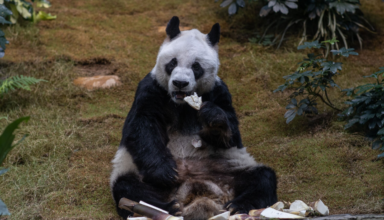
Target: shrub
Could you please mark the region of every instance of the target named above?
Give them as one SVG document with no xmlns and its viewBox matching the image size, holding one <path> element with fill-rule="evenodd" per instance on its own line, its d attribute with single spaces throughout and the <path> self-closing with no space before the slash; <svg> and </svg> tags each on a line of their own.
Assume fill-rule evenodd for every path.
<svg viewBox="0 0 384 220">
<path fill-rule="evenodd" d="M 327 45 L 337 43 L 337 39 L 333 39 L 319 43 L 318 41 L 310 42 L 306 42 L 297 48 L 300 49 L 311 48 L 324 49 L 322 54 L 316 54 L 312 53 L 308 54 L 306 59 L 299 63 L 299 66 L 295 73 L 282 77 L 286 80 L 284 84 L 279 86 L 274 92 L 283 91 L 290 86 L 294 91 L 290 96 L 291 101 L 286 107 L 287 111 L 284 116 L 287 124 L 293 120 L 297 115 L 318 114 L 317 105 L 317 101 L 320 100 L 325 104 L 333 109 L 340 111 L 342 111 L 335 107 L 328 96 L 328 89 L 334 87 L 341 88 L 334 82 L 334 77 L 338 75 L 342 69 L 342 63 L 334 60 L 328 60 Z M 349 57 L 349 55 L 359 55 L 352 49 L 341 48 L 340 50 L 331 50 L 334 56 L 340 55 L 344 57 Z M 303 97 L 299 102 L 297 99 L 298 97 Z"/>
<path fill-rule="evenodd" d="M 355 88 L 346 89 L 342 90 L 348 94 L 352 99 L 346 102 L 346 104 L 350 105 L 343 113 L 339 115 L 343 118 L 348 120 L 348 122 L 345 126 L 345 129 L 348 129 L 355 125 L 360 124 L 360 128 L 362 127 L 366 129 L 366 137 L 373 141 L 372 146 L 373 149 L 379 149 L 382 151 L 384 151 L 384 67 L 381 67 L 379 71 L 364 78 L 374 78 L 376 82 L 363 85 L 359 86 Z M 377 157 L 384 157 L 384 153 L 382 153 Z"/>
<path fill-rule="evenodd" d="M 14 132 L 23 121 L 28 121 L 30 117 L 26 117 L 20 118 L 14 121 L 6 127 L 0 137 L 0 175 L 2 175 L 8 171 L 8 169 L 5 169 L 1 167 L 1 166 L 7 155 L 12 149 L 24 140 L 27 136 L 28 135 L 24 135 L 22 139 L 20 140 L 15 144 L 13 144 L 13 142 L 15 138 Z M 6 215 L 10 215 L 10 214 L 6 206 L 2 201 L 0 198 L 0 217 Z"/>
<path fill-rule="evenodd" d="M 258 0 L 251 0 L 248 2 L 261 2 L 264 6 L 260 9 L 259 16 L 263 18 L 263 22 L 266 26 L 264 32 L 259 39 L 259 42 L 263 42 L 266 35 L 271 32 L 275 37 L 270 41 L 270 45 L 278 44 L 277 48 L 279 48 L 284 40 L 286 33 L 291 27 L 296 26 L 301 27 L 302 37 L 299 45 L 307 40 L 309 36 L 313 38 L 313 40 L 324 41 L 335 38 L 342 39 L 345 48 L 348 48 L 348 40 L 357 39 L 361 48 L 363 43 L 360 31 L 365 30 L 375 34 L 375 29 L 364 17 L 363 13 L 359 8 L 360 4 L 360 0 Z M 220 7 L 226 7 L 229 5 L 228 11 L 230 15 L 235 14 L 239 8 L 245 6 L 244 1 L 224 0 Z M 334 45 L 329 45 L 334 49 L 339 49 L 340 45 L 337 43 Z"/>
</svg>

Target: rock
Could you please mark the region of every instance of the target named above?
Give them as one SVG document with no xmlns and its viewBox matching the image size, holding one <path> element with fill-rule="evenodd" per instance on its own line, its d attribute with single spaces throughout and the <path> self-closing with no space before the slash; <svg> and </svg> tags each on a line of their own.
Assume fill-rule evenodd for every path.
<svg viewBox="0 0 384 220">
<path fill-rule="evenodd" d="M 83 87 L 89 90 L 92 90 L 100 88 L 109 88 L 115 86 L 121 85 L 120 79 L 118 76 L 114 75 L 109 75 L 105 76 L 101 76 L 85 77 L 80 77 L 76 79 L 75 79 L 73 83 L 78 86 Z"/>
</svg>

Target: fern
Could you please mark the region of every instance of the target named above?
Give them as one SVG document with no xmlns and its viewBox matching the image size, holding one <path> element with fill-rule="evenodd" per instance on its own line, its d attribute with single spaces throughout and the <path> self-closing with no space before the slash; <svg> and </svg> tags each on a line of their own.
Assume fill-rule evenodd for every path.
<svg viewBox="0 0 384 220">
<path fill-rule="evenodd" d="M 21 75 L 19 76 L 15 76 L 8 78 L 4 80 L 0 80 L 0 96 L 1 96 L 6 93 L 7 93 L 16 89 L 21 89 L 30 90 L 30 85 L 36 84 L 40 82 L 48 82 L 45 80 L 41 79 L 37 79 L 33 77 L 30 77 Z"/>
</svg>

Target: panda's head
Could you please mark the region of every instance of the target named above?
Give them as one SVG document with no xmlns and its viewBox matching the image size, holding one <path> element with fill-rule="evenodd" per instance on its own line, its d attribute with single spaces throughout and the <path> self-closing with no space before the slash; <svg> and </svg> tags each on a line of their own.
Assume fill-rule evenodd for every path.
<svg viewBox="0 0 384 220">
<path fill-rule="evenodd" d="M 184 103 L 183 98 L 196 92 L 200 96 L 205 93 L 211 91 L 215 84 L 215 80 L 219 80 L 217 73 L 219 66 L 218 49 L 218 45 L 220 34 L 220 28 L 219 24 L 214 24 L 209 34 L 202 34 L 199 30 L 195 29 L 181 32 L 179 28 L 179 21 L 178 17 L 173 17 L 169 22 L 166 29 L 167 36 L 159 51 L 156 64 L 151 73 L 152 75 L 163 88 L 167 90 L 173 101 L 177 103 Z"/>
</svg>

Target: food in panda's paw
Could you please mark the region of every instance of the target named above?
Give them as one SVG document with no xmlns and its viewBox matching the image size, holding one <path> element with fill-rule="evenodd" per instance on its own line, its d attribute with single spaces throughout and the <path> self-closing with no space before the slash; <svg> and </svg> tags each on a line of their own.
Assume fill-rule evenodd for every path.
<svg viewBox="0 0 384 220">
<path fill-rule="evenodd" d="M 192 107 L 197 110 L 200 110 L 202 103 L 202 97 L 198 97 L 198 96 L 195 91 L 194 95 L 188 96 L 185 97 L 184 100 L 185 101 Z"/>
</svg>

